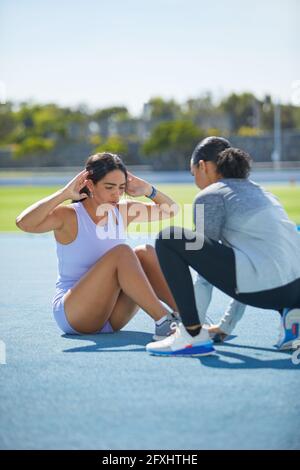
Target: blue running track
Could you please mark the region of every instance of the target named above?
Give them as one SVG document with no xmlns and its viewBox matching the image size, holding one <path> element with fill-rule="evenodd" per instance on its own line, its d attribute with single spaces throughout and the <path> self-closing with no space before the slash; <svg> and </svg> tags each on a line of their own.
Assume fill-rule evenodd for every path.
<svg viewBox="0 0 300 470">
<path fill-rule="evenodd" d="M 0 236 L 1 276 L 1 291 L 0 336 L 2 352 L 6 346 L 6 364 L 0 364 L 0 449 L 259 449 L 300 449 L 300 366 L 292 363 L 291 354 L 276 351 L 273 346 L 277 338 L 279 315 L 274 312 L 249 308 L 230 342 L 217 348 L 217 355 L 213 357 L 195 358 L 162 358 L 149 356 L 143 348 L 152 339 L 153 323 L 141 310 L 124 331 L 111 335 L 75 337 L 62 335 L 52 318 L 51 303 L 56 277 L 55 245 L 51 235 L 4 234 Z M 220 316 L 228 299 L 220 292 L 216 292 L 209 313 L 215 320 Z"/>
</svg>

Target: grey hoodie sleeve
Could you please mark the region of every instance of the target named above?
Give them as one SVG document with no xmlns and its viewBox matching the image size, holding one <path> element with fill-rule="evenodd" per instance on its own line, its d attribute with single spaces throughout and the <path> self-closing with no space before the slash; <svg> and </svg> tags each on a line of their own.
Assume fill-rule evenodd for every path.
<svg viewBox="0 0 300 470">
<path fill-rule="evenodd" d="M 246 307 L 247 306 L 243 304 L 234 299 L 232 299 L 228 306 L 226 311 L 217 326 L 221 329 L 224 333 L 229 334 L 233 331 L 235 327 L 238 322 L 242 317 L 245 311 Z"/>
</svg>

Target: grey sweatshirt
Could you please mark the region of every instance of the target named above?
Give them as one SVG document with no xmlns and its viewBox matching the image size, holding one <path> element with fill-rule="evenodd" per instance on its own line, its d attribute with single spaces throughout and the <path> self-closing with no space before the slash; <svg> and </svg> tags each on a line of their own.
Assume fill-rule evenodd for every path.
<svg viewBox="0 0 300 470">
<path fill-rule="evenodd" d="M 295 225 L 289 219 L 276 197 L 248 179 L 223 179 L 216 183 L 211 185 L 199 193 L 194 202 L 194 221 L 196 226 L 195 215 L 196 204 L 204 204 L 204 230 L 207 237 L 217 240 L 233 248 L 235 255 L 237 282 L 237 292 L 253 292 L 275 288 L 288 283 L 300 277 L 300 238 Z M 246 306 L 232 299 L 219 325 L 223 332 L 230 333 L 245 311 Z M 200 318 L 203 321 L 211 296 L 206 281 L 199 276 L 195 285 L 196 301 Z"/>
<path fill-rule="evenodd" d="M 204 204 L 204 219 L 205 235 L 215 240 L 219 240 L 226 245 L 232 247 L 235 255 L 237 282 L 237 292 L 241 293 L 262 291 L 282 286 L 300 278 L 300 237 L 295 224 L 290 221 L 286 213 L 276 197 L 248 179 L 223 179 L 203 190 L 196 198 L 194 204 Z"/>
</svg>

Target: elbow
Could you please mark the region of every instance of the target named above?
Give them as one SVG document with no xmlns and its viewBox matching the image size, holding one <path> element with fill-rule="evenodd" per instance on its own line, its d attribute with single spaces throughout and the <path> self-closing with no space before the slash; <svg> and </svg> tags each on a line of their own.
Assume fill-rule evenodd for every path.
<svg viewBox="0 0 300 470">
<path fill-rule="evenodd" d="M 15 221 L 16 226 L 21 230 L 25 230 L 23 228 L 23 224 L 22 219 L 18 216 Z"/>
<path fill-rule="evenodd" d="M 17 227 L 21 230 L 25 232 L 28 232 L 29 231 L 25 224 L 23 219 L 21 218 L 23 217 L 18 216 L 15 221 Z"/>
</svg>

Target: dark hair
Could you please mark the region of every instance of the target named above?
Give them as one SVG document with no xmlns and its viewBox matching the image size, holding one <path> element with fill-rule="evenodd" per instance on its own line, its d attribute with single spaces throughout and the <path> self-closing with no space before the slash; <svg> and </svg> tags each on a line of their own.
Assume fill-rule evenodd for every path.
<svg viewBox="0 0 300 470">
<path fill-rule="evenodd" d="M 88 158 L 85 165 L 86 169 L 89 173 L 87 179 L 90 179 L 95 184 L 102 179 L 109 173 L 115 170 L 119 170 L 123 172 L 125 176 L 127 183 L 127 172 L 126 167 L 123 162 L 120 156 L 118 155 L 106 152 L 105 152 L 92 155 Z M 80 190 L 80 194 L 84 193 L 90 196 L 90 192 L 87 185 Z M 76 200 L 71 202 L 77 202 Z"/>
<path fill-rule="evenodd" d="M 216 162 L 217 170 L 224 178 L 247 178 L 250 172 L 252 159 L 248 153 L 238 148 L 229 148 L 220 153 L 218 157 Z"/>
<path fill-rule="evenodd" d="M 201 141 L 196 147 L 192 155 L 192 164 L 197 165 L 200 160 L 215 162 L 218 173 L 222 175 L 225 178 L 248 178 L 251 168 L 251 158 L 247 152 L 237 148 L 233 148 L 228 140 L 222 137 L 214 137 L 208 137 Z"/>
<path fill-rule="evenodd" d="M 216 161 L 220 153 L 226 149 L 231 147 L 230 142 L 226 139 L 222 137 L 218 137 L 212 136 L 213 137 L 208 137 L 204 139 L 198 144 L 194 150 L 191 158 L 194 165 L 198 164 L 200 160 L 209 161 Z"/>
</svg>

